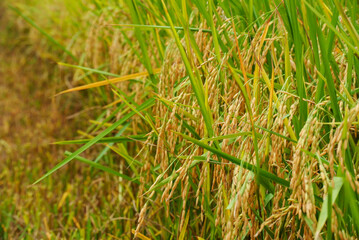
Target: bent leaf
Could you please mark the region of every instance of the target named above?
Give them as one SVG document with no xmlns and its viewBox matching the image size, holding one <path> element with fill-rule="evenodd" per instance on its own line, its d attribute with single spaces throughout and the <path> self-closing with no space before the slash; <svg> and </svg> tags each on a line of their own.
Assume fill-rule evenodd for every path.
<svg viewBox="0 0 359 240">
<path fill-rule="evenodd" d="M 69 89 L 61 92 L 55 95 L 56 96 L 66 93 L 83 90 L 103 86 L 120 82 L 125 81 L 136 78 L 146 76 L 150 75 L 149 74 L 148 72 L 141 72 L 139 73 L 131 74 L 124 76 L 116 78 L 110 79 L 105 80 L 93 83 L 88 84 L 81 86 Z M 153 70 L 154 74 L 156 74 L 160 72 L 160 69 L 158 68 Z"/>
</svg>

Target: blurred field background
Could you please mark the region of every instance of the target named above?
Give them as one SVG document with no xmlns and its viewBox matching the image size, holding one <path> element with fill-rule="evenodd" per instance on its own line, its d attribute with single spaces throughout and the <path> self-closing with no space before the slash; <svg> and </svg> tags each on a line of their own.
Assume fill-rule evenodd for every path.
<svg viewBox="0 0 359 240">
<path fill-rule="evenodd" d="M 62 53 L 48 43 L 45 38 L 7 7 L 6 2 L 1 2 L 0 9 L 0 111 L 0 207 L 0 239 L 78 239 L 107 238 L 119 220 L 113 220 L 121 216 L 118 213 L 117 188 L 113 184 L 117 178 L 88 168 L 83 168 L 82 164 L 72 164 L 59 174 L 55 174 L 45 181 L 36 185 L 30 185 L 62 158 L 65 148 L 53 145 L 56 140 L 74 138 L 78 129 L 86 129 L 88 117 L 96 115 L 96 108 L 91 112 L 83 111 L 82 107 L 88 100 L 78 95 L 73 95 L 66 98 L 52 98 L 56 93 L 66 86 L 62 81 L 71 78 L 73 73 L 58 69 L 55 57 L 61 57 Z M 21 6 L 32 9 L 28 13 L 51 26 L 51 21 L 48 17 L 60 19 L 55 12 L 49 12 L 50 15 L 35 14 L 45 6 L 51 8 L 53 4 L 58 7 L 60 12 L 67 12 L 62 0 L 55 3 L 51 1 L 45 2 L 43 7 L 35 10 L 39 3 L 28 1 Z"/>
<path fill-rule="evenodd" d="M 354 0 L 267 0 L 263 1 L 167 0 L 93 0 L 89 1 L 55 0 L 2 0 L 0 7 L 0 239 L 292 239 L 357 239 L 359 234 L 359 180 L 358 103 L 359 43 L 358 2 Z"/>
</svg>

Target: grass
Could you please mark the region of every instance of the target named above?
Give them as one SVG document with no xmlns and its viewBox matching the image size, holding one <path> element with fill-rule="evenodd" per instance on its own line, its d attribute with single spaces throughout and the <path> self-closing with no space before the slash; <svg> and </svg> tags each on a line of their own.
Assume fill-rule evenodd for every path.
<svg viewBox="0 0 359 240">
<path fill-rule="evenodd" d="M 88 178 L 88 183 L 81 186 L 85 192 L 96 180 L 94 173 L 106 176 L 106 189 L 118 189 L 116 200 L 106 201 L 105 206 L 119 217 L 104 228 L 97 227 L 111 215 L 108 211 L 95 222 L 86 216 L 86 222 L 75 222 L 75 229 L 68 224 L 56 231 L 54 223 L 37 222 L 32 226 L 33 238 L 59 238 L 58 232 L 64 231 L 62 236 L 88 239 L 104 236 L 108 238 L 171 239 L 294 239 L 298 238 L 333 239 L 355 239 L 359 236 L 358 173 L 358 140 L 357 125 L 359 110 L 358 97 L 359 45 L 357 1 L 351 0 L 236 1 L 172 0 L 168 1 L 127 0 L 123 1 L 93 1 L 87 3 L 67 1 L 42 4 L 32 1 L 10 7 L 20 20 L 29 24 L 22 36 L 31 44 L 41 41 L 34 51 L 55 60 L 65 70 L 72 74 L 71 78 L 58 77 L 64 84 L 55 99 L 67 99 L 78 95 L 87 100 L 80 103 L 82 108 L 92 113 L 92 120 L 79 118 L 80 130 L 71 134 L 73 139 L 58 139 L 56 145 L 83 144 L 60 160 L 48 164 L 46 173 L 28 172 L 37 176 L 32 189 L 57 174 L 65 173 L 61 168 L 76 160 L 86 164 L 79 177 Z M 67 13 L 45 13 L 44 9 L 57 7 Z M 102 198 L 101 193 L 91 192 L 95 198 Z M 59 32 L 59 22 L 63 23 L 63 32 Z M 45 234 L 34 229 L 46 229 Z M 62 207 L 65 200 L 57 199 Z M 52 185 L 49 191 L 58 191 Z"/>
</svg>

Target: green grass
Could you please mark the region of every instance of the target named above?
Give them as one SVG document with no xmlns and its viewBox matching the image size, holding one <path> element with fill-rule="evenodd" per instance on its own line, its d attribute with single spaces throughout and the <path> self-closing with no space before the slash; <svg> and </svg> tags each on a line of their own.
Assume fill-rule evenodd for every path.
<svg viewBox="0 0 359 240">
<path fill-rule="evenodd" d="M 73 160 L 79 160 L 92 170 L 102 170 L 104 175 L 114 175 L 120 178 L 106 184 L 118 190 L 118 199 L 109 203 L 124 220 L 113 224 L 105 230 L 113 237 L 123 238 L 135 235 L 141 239 L 254 239 L 335 238 L 359 238 L 358 172 L 359 155 L 357 124 L 359 111 L 358 96 L 359 50 L 358 3 L 354 0 L 295 0 L 235 1 L 173 0 L 169 1 L 127 0 L 123 1 L 93 1 L 87 4 L 66 2 L 53 5 L 68 9 L 66 19 L 53 15 L 36 16 L 27 4 L 11 7 L 19 16 L 33 27 L 24 37 L 31 43 L 33 34 L 42 40 L 41 49 L 62 65 L 73 69 L 73 80 L 64 79 L 69 89 L 61 89 L 59 98 L 66 98 L 74 94 L 80 94 L 89 100 L 83 104 L 82 109 L 101 108 L 102 112 L 92 121 L 84 121 L 79 132 L 73 132 L 73 140 L 58 140 L 57 145 L 84 144 L 76 150 L 67 153 L 64 159 L 48 166 L 47 173 L 38 176 L 35 185 L 51 176 Z M 86 235 L 91 238 L 96 234 L 94 221 L 87 221 Z M 92 158 L 79 156 L 96 147 L 96 155 Z M 59 20 L 69 27 L 58 37 Z M 43 6 L 33 1 L 34 9 L 45 9 L 47 5 Z M 119 205 L 125 206 L 120 211 L 115 207 Z"/>
</svg>

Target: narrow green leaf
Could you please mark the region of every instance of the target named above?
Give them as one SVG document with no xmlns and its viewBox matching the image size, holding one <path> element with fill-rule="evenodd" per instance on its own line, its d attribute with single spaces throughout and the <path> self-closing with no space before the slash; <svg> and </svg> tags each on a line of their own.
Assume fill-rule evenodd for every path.
<svg viewBox="0 0 359 240">
<path fill-rule="evenodd" d="M 96 143 L 101 139 L 111 132 L 126 121 L 136 114 L 135 112 L 130 112 L 121 119 L 116 122 L 111 126 L 92 139 L 73 153 L 58 164 L 39 179 L 32 184 L 36 184 L 43 180 L 68 163 L 80 154 Z M 141 111 L 142 111 L 154 105 L 155 101 L 154 99 L 149 99 L 144 103 L 136 110 Z"/>
<path fill-rule="evenodd" d="M 51 42 L 56 46 L 66 53 L 68 55 L 75 61 L 77 62 L 78 60 L 70 51 L 56 40 L 44 30 L 36 24 L 33 20 L 26 16 L 17 8 L 11 5 L 9 5 L 9 8 L 13 10 L 15 12 L 27 22 L 40 32 L 43 35 Z"/>
<path fill-rule="evenodd" d="M 87 159 L 80 156 L 77 156 L 73 159 L 78 160 L 91 166 L 95 168 L 106 172 L 122 178 L 132 182 L 134 182 L 138 184 L 141 183 L 136 179 L 132 178 L 124 174 L 122 174 L 115 170 L 111 168 L 104 166 L 93 161 Z M 74 153 L 67 151 L 66 150 L 65 155 L 69 157 L 70 156 Z"/>
<path fill-rule="evenodd" d="M 288 187 L 290 185 L 288 181 L 279 177 L 260 168 L 259 169 L 255 166 L 251 164 L 237 158 L 221 151 L 206 144 L 196 139 L 187 136 L 181 133 L 176 132 L 176 135 L 177 134 L 199 146 L 206 149 L 211 152 L 219 156 L 224 158 L 233 163 L 253 172 L 257 170 L 259 171 L 258 174 L 275 182 L 283 186 Z"/>
<path fill-rule="evenodd" d="M 141 135 L 131 135 L 127 136 L 111 137 L 105 137 L 96 142 L 98 143 L 120 143 L 138 141 L 142 141 L 147 139 L 146 133 Z M 77 140 L 68 140 L 55 142 L 54 144 L 62 145 L 71 144 L 84 144 L 92 140 L 93 139 L 79 139 Z"/>
<path fill-rule="evenodd" d="M 343 185 L 344 181 L 342 177 L 334 177 L 334 186 L 332 194 L 332 199 L 330 207 L 329 204 L 328 199 L 326 196 L 324 199 L 320 213 L 318 221 L 316 230 L 315 231 L 315 236 L 316 238 L 320 236 L 319 235 L 327 219 L 328 215 L 328 205 L 331 209 L 331 205 L 333 205 L 336 200 Z"/>
<path fill-rule="evenodd" d="M 109 24 L 109 26 L 114 26 L 127 27 L 144 28 L 150 28 L 167 29 L 171 29 L 171 26 L 167 26 L 153 25 L 149 25 L 131 24 Z M 208 29 L 203 29 L 190 27 L 189 30 L 197 32 L 199 31 L 209 33 L 213 32 L 212 31 Z M 184 28 L 183 27 L 175 26 L 174 25 L 174 29 L 179 30 L 184 30 Z"/>
</svg>

